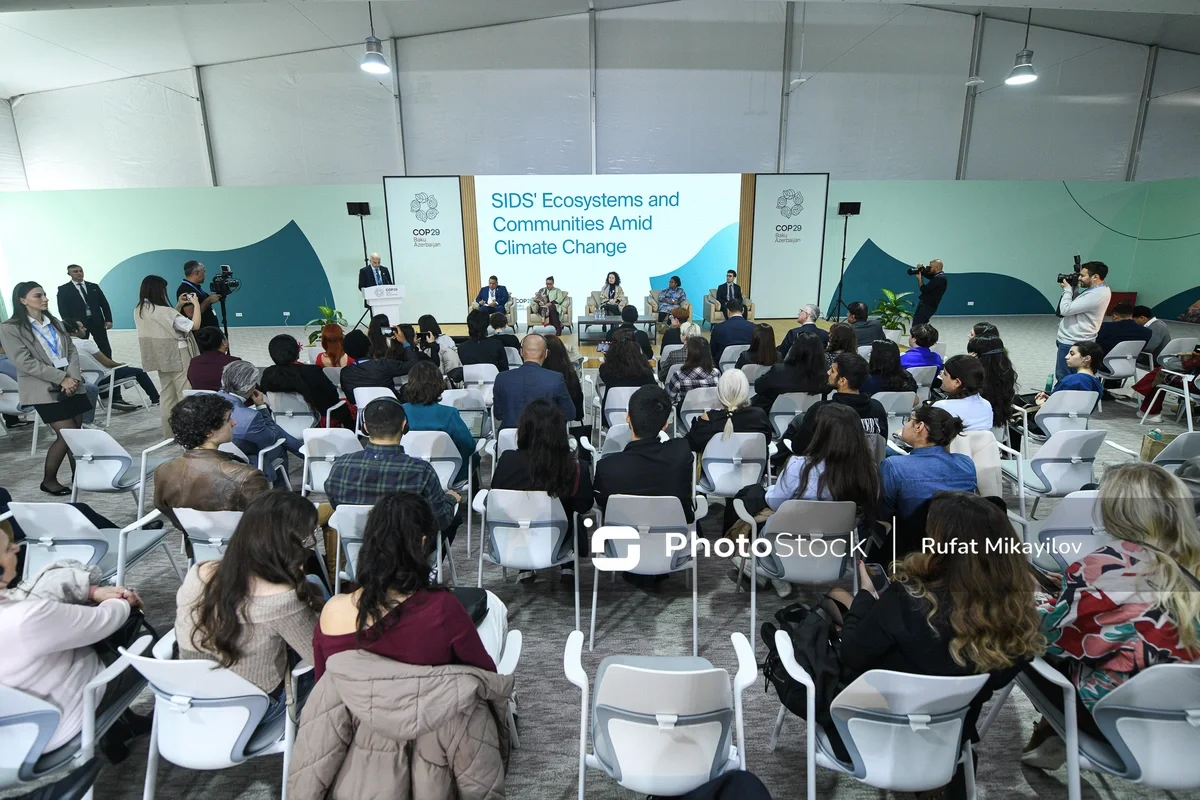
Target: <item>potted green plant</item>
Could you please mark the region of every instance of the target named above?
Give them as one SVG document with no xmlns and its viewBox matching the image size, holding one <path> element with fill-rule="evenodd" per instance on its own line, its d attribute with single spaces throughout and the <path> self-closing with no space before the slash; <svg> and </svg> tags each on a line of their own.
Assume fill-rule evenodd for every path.
<svg viewBox="0 0 1200 800">
<path fill-rule="evenodd" d="M 317 329 L 309 333 L 308 340 L 309 346 L 314 345 L 320 338 L 321 332 L 321 328 L 328 324 L 336 324 L 345 327 L 348 323 L 344 316 L 338 310 L 326 305 L 320 305 L 317 310 L 320 316 L 308 322 L 305 327 L 307 329 L 315 326 Z"/>
<path fill-rule="evenodd" d="M 885 297 L 878 300 L 876 306 L 871 313 L 878 319 L 890 339 L 899 343 L 904 335 L 908 332 L 907 324 L 911 322 L 913 315 L 913 310 L 911 302 L 905 299 L 913 294 L 912 292 L 897 293 L 884 287 L 881 291 Z"/>
</svg>

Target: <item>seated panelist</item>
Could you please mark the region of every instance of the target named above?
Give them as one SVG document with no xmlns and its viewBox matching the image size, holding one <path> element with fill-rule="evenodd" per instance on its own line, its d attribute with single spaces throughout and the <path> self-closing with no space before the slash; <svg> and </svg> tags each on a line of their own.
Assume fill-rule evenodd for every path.
<svg viewBox="0 0 1200 800">
<path fill-rule="evenodd" d="M 490 313 L 503 310 L 509 299 L 509 294 L 505 286 L 499 284 L 496 276 L 492 275 L 488 279 L 487 285 L 481 288 L 475 299 L 476 305 Z"/>
</svg>

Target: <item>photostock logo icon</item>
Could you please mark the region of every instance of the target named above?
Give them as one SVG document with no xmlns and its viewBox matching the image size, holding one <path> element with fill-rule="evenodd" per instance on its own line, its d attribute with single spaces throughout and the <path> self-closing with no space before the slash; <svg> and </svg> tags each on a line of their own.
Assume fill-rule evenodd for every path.
<svg viewBox="0 0 1200 800">
<path fill-rule="evenodd" d="M 413 200 L 410 204 L 410 210 L 420 222 L 425 222 L 433 220 L 438 216 L 438 202 L 434 195 L 421 192 L 416 194 Z"/>
<path fill-rule="evenodd" d="M 601 526 L 591 536 L 592 564 L 599 571 L 619 572 L 628 571 L 636 567 L 640 560 L 640 545 L 635 543 L 627 545 L 625 556 L 605 556 L 606 544 L 610 541 L 629 541 L 639 539 L 638 530 L 627 526 Z M 584 521 L 584 527 L 590 529 L 594 523 L 589 519 Z"/>
<path fill-rule="evenodd" d="M 800 191 L 789 189 L 785 189 L 777 200 L 777 207 L 784 218 L 790 218 L 799 215 L 803 209 L 803 197 Z"/>
</svg>

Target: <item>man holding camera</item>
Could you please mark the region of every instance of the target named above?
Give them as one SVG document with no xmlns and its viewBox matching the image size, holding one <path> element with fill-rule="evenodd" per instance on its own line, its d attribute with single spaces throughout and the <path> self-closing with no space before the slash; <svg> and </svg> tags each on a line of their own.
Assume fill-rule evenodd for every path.
<svg viewBox="0 0 1200 800">
<path fill-rule="evenodd" d="M 194 260 L 187 261 L 183 267 L 185 279 L 176 290 L 177 298 L 190 293 L 194 293 L 200 305 L 201 313 L 201 327 L 220 327 L 220 323 L 212 306 L 221 300 L 222 296 L 218 294 L 209 294 L 203 287 L 206 275 L 206 270 L 203 264 Z"/>
<path fill-rule="evenodd" d="M 928 265 L 918 264 L 915 271 L 918 280 L 920 295 L 918 304 L 912 320 L 912 327 L 928 323 L 936 311 L 947 288 L 947 281 L 943 271 L 944 267 L 940 259 L 933 259 Z"/>
<path fill-rule="evenodd" d="M 1076 274 L 1060 275 L 1060 284 L 1063 290 L 1056 312 L 1061 318 L 1056 337 L 1057 353 L 1055 364 L 1055 382 L 1059 381 L 1069 373 L 1066 357 L 1072 345 L 1078 342 L 1095 341 L 1111 300 L 1111 290 L 1105 283 L 1109 268 L 1102 262 L 1093 261 L 1080 265 Z"/>
</svg>

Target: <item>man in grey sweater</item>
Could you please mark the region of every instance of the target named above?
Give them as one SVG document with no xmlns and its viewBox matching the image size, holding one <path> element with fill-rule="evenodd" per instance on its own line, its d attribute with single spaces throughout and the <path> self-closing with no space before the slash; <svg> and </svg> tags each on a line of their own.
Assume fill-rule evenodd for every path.
<svg viewBox="0 0 1200 800">
<path fill-rule="evenodd" d="M 1073 344 L 1084 341 L 1095 341 L 1111 300 L 1111 290 L 1105 283 L 1109 268 L 1102 262 L 1094 261 L 1083 264 L 1080 269 L 1076 288 L 1065 280 L 1061 281 L 1062 292 L 1056 312 L 1061 318 L 1056 337 L 1057 353 L 1055 364 L 1055 382 L 1064 378 L 1070 371 L 1066 364 L 1066 356 Z"/>
<path fill-rule="evenodd" d="M 1150 330 L 1151 334 L 1150 338 L 1143 349 L 1143 353 L 1151 353 L 1157 365 L 1158 357 L 1166 345 L 1173 338 L 1165 322 L 1157 318 L 1149 306 L 1140 305 L 1134 307 L 1133 312 L 1134 321 Z"/>
</svg>

